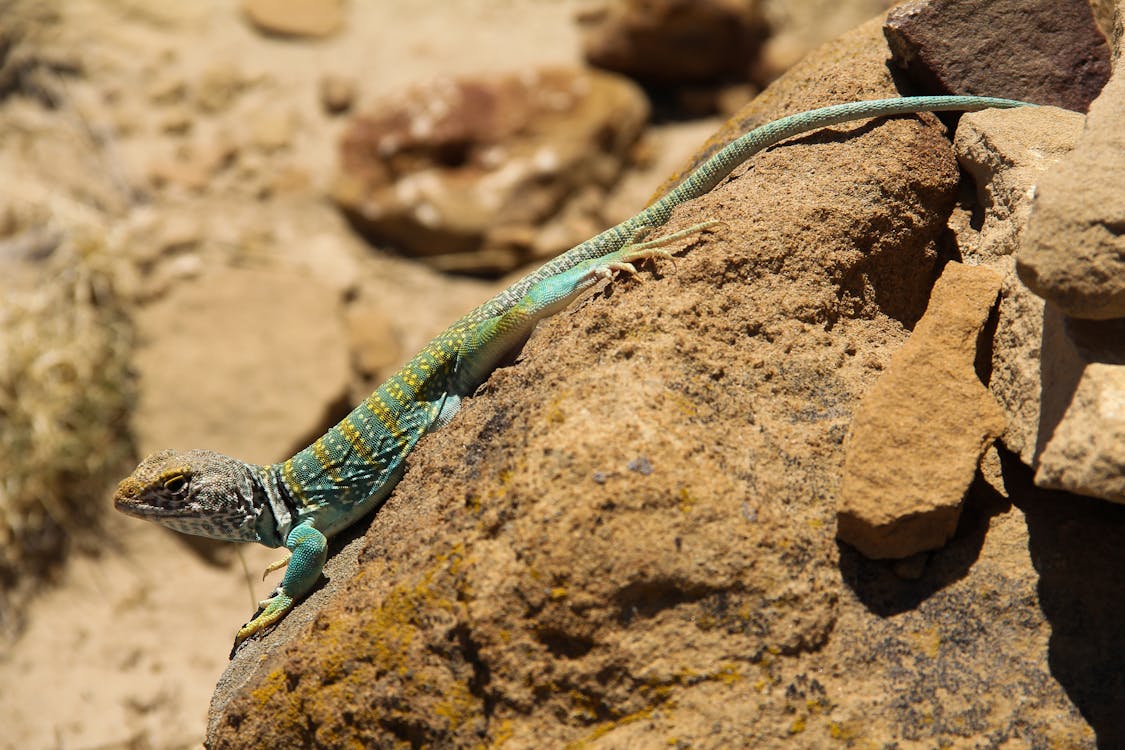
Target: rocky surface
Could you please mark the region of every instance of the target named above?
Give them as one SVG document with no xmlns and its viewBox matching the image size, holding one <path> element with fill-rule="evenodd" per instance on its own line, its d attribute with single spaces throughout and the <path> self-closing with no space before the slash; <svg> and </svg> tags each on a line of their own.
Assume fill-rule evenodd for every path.
<svg viewBox="0 0 1125 750">
<path fill-rule="evenodd" d="M 1083 135 L 1066 159 L 1039 182 L 1025 241 L 1018 255 L 1018 273 L 1028 287 L 1072 317 L 1104 320 L 1125 317 L 1125 130 L 1121 126 L 1125 112 L 1125 74 L 1119 69 L 1090 109 Z"/>
<path fill-rule="evenodd" d="M 924 312 L 937 265 L 936 244 L 956 196 L 958 173 L 942 129 L 929 117 L 842 126 L 769 151 L 740 176 L 677 214 L 668 230 L 721 216 L 726 230 L 694 240 L 673 267 L 660 264 L 654 278 L 614 284 L 540 327 L 515 365 L 499 370 L 447 428 L 422 442 L 394 495 L 367 531 L 330 560 L 327 583 L 265 638 L 246 645 L 214 696 L 209 745 L 216 748 L 251 744 L 638 747 L 665 746 L 825 747 L 837 742 L 915 747 L 993 745 L 1089 746 L 1125 741 L 1115 702 L 1123 687 L 1121 646 L 1114 635 L 1122 585 L 1119 577 L 1090 575 L 1120 563 L 1125 509 L 1037 492 L 1022 466 L 1003 453 L 998 469 L 1016 505 L 975 483 L 954 539 L 943 550 L 887 568 L 836 542 L 833 521 L 844 462 L 843 439 L 856 407 Z M 828 46 L 785 76 L 717 135 L 718 142 L 754 123 L 841 99 L 893 94 L 878 21 Z"/>
<path fill-rule="evenodd" d="M 993 348 L 990 387 L 1003 404 L 1010 421 L 1001 441 L 1036 472 L 1036 481 L 1044 487 L 1067 490 L 1118 502 L 1122 500 L 1121 478 L 1125 468 L 1120 449 L 1125 420 L 1122 416 L 1125 394 L 1121 386 L 1125 353 L 1120 320 L 1076 321 L 1029 290 L 1017 276 L 1013 253 L 1027 251 L 1028 219 L 1038 184 L 1055 174 L 1084 133 L 1082 116 L 1046 108 L 1008 112 L 980 112 L 963 117 L 955 143 L 960 161 L 975 176 L 986 213 L 978 237 L 965 237 L 977 259 L 1003 274 L 1004 280 Z"/>
<path fill-rule="evenodd" d="M 1110 71 L 1109 48 L 1086 0 L 909 0 L 896 6 L 888 15 L 885 31 L 895 62 L 924 93 L 972 94 L 1002 96 L 1084 112 L 1108 80 Z"/>
<path fill-rule="evenodd" d="M 441 270 L 494 274 L 518 268 L 533 260 L 553 256 L 585 240 L 608 222 L 601 210 L 607 193 L 627 165 L 648 116 L 648 105 L 640 89 L 625 78 L 609 74 L 557 69 L 479 78 L 446 79 L 413 89 L 353 119 L 340 143 L 341 172 L 333 196 L 357 228 L 372 238 L 387 242 Z"/>
<path fill-rule="evenodd" d="M 256 576 L 277 551 L 248 547 L 245 573 L 228 546 L 204 544 L 108 513 L 97 463 L 136 445 L 93 443 L 57 465 L 90 515 L 59 514 L 73 526 L 100 515 L 96 554 L 73 554 L 27 608 L 23 632 L 0 634 L 1 714 L 0 747 L 198 747 L 213 690 L 212 741 L 223 746 L 385 744 L 522 747 L 1125 747 L 1122 620 L 1125 519 L 1122 506 L 1033 486 L 1032 477 L 1111 497 L 1120 474 L 1114 412 L 1113 327 L 1051 316 L 1013 272 L 1015 250 L 1033 187 L 1082 126 L 1045 108 L 973 126 L 960 160 L 981 181 L 978 201 L 934 117 L 845 125 L 775 148 L 677 219 L 675 227 L 722 216 L 728 227 L 684 241 L 681 256 L 597 292 L 541 329 L 515 364 L 501 368 L 448 429 L 425 440 L 388 507 L 334 543 L 327 581 L 270 635 L 247 645 L 215 691 L 234 630 L 275 583 Z M 330 37 L 279 35 L 250 23 L 238 2 L 0 0 L 0 172 L 0 258 L 36 256 L 60 240 L 113 251 L 111 282 L 138 330 L 138 403 L 161 406 L 135 413 L 177 445 L 217 403 L 229 408 L 197 441 L 271 459 L 304 440 L 317 421 L 363 396 L 382 375 L 497 285 L 441 275 L 358 240 L 329 201 L 346 111 L 368 112 L 372 101 L 425 81 L 578 65 L 577 2 L 318 3 L 346 10 Z M 1012 427 L 985 459 L 947 546 L 895 561 L 870 561 L 837 537 L 835 522 L 851 417 L 930 304 L 932 280 L 951 257 L 1004 274 L 989 372 L 985 350 L 976 369 L 1017 423 L 1036 476 L 1017 459 Z M 862 97 L 917 93 L 891 74 L 877 24 L 817 53 L 726 125 L 704 150 L 779 114 Z M 854 15 L 880 0 L 761 2 L 771 32 L 749 74 L 761 83 Z M 608 222 L 634 213 L 658 181 L 715 127 L 704 122 L 650 127 L 630 169 L 596 207 Z M 1029 379 L 1017 396 L 1001 394 L 1001 355 L 1011 347 Z M 56 350 L 16 331 L 43 373 L 66 374 Z M 31 280 L 54 290 L 76 268 Z M 1040 405 L 1039 348 L 1052 367 Z M 7 397 L 27 406 L 36 391 L 17 385 Z M 277 428 L 244 434 L 263 413 Z M 66 399 L 42 416 L 85 407 Z M 0 298 L 14 300 L 7 263 Z M 89 299 L 101 305 L 107 282 L 97 281 Z M 86 378 L 56 384 L 91 393 Z M 321 359 L 326 382 L 309 384 Z M 285 331 L 273 348 L 258 340 Z"/>
<path fill-rule="evenodd" d="M 954 535 L 965 496 L 984 451 L 1003 432 L 1006 421 L 1002 410 L 974 370 L 983 331 L 1000 290 L 1001 277 L 987 268 L 948 263 L 933 288 L 928 307 L 906 343 L 893 356 L 886 370 L 862 399 L 853 416 L 846 445 L 846 458 L 838 505 L 837 536 L 871 558 L 903 558 L 942 547 Z"/>
</svg>

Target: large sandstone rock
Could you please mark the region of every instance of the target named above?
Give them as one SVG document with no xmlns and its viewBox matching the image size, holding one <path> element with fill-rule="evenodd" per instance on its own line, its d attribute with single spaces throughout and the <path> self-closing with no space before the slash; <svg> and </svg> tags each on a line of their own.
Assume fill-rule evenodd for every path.
<svg viewBox="0 0 1125 750">
<path fill-rule="evenodd" d="M 934 286 L 928 308 L 904 346 L 895 353 L 888 367 L 857 408 L 850 428 L 838 514 L 838 535 L 871 558 L 903 558 L 943 546 L 956 530 L 963 500 L 984 451 L 1005 427 L 1004 413 L 973 370 L 980 338 L 1000 288 L 1001 276 L 985 268 L 950 263 Z"/>
<path fill-rule="evenodd" d="M 1109 48 L 1093 17 L 1088 0 L 909 0 L 896 6 L 888 15 L 885 32 L 893 53 L 893 61 L 926 93 L 970 94 L 1001 96 L 1057 106 L 1084 112 L 1105 84 L 1110 73 Z"/>
<path fill-rule="evenodd" d="M 535 258 L 554 255 L 588 238 L 606 223 L 601 210 L 606 190 L 616 181 L 648 117 L 648 104 L 638 86 L 612 74 L 566 70 L 540 70 L 511 75 L 468 79 L 446 79 L 415 88 L 394 102 L 385 102 L 371 113 L 354 118 L 340 141 L 341 172 L 332 194 L 352 222 L 373 240 L 387 242 L 441 270 L 487 273 L 506 272 Z"/>
<path fill-rule="evenodd" d="M 1038 495 L 1010 462 L 1004 464 L 1019 511 L 976 487 L 954 540 L 908 581 L 836 544 L 833 520 L 844 460 L 842 442 L 852 413 L 926 306 L 935 260 L 934 244 L 954 199 L 958 175 L 948 143 L 931 117 L 844 125 L 768 151 L 738 177 L 676 214 L 668 230 L 719 217 L 728 226 L 646 280 L 618 283 L 542 325 L 515 365 L 498 370 L 448 427 L 419 444 L 405 477 L 369 527 L 329 561 L 328 582 L 262 639 L 249 643 L 231 665 L 214 697 L 208 743 L 213 748 L 253 746 L 759 747 L 1043 745 L 1082 747 L 1125 741 L 1118 700 L 1125 684 L 1119 627 L 1125 595 L 1120 580 L 1091 574 L 1125 565 L 1114 531 L 1125 530 L 1125 510 Z M 894 95 L 878 22 L 828 46 L 789 73 L 724 129 L 726 137 L 756 122 L 836 101 Z"/>
</svg>

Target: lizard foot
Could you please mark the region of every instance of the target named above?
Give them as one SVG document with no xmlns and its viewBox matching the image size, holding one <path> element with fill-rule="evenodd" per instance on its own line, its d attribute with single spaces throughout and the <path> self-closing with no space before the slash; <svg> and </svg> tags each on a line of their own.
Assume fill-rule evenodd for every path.
<svg viewBox="0 0 1125 750">
<path fill-rule="evenodd" d="M 610 278 L 616 272 L 623 273 L 631 276 L 636 274 L 635 262 L 659 258 L 671 260 L 674 267 L 674 257 L 671 251 L 663 249 L 667 245 L 700 232 L 725 223 L 718 220 L 713 220 L 694 225 L 664 236 L 642 242 L 631 242 L 618 251 L 603 258 L 601 263 L 590 270 L 600 278 Z"/>
<path fill-rule="evenodd" d="M 283 593 L 280 589 L 272 596 L 258 603 L 258 609 L 253 618 L 241 627 L 237 633 L 230 654 L 232 660 L 242 643 L 249 638 L 270 628 L 283 618 L 294 606 L 294 599 Z"/>
</svg>

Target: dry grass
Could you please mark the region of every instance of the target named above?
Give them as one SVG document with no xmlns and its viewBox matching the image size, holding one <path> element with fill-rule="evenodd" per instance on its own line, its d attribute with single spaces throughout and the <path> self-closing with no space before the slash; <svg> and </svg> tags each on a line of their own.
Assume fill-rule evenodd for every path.
<svg viewBox="0 0 1125 750">
<path fill-rule="evenodd" d="M 74 543 L 94 546 L 99 519 L 108 508 L 107 492 L 132 456 L 127 427 L 130 331 L 113 286 L 112 257 L 98 232 L 54 230 L 48 221 L 23 226 L 10 216 L 0 220 L 0 508 L 0 626 L 12 627 L 24 595 L 57 566 Z"/>
</svg>

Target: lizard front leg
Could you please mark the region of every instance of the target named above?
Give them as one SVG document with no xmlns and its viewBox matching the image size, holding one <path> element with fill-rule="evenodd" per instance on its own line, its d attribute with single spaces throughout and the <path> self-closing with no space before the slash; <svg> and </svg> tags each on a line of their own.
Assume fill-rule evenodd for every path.
<svg viewBox="0 0 1125 750">
<path fill-rule="evenodd" d="M 270 597 L 260 602 L 258 613 L 237 632 L 231 654 L 232 658 L 240 645 L 248 638 L 274 625 L 294 606 L 295 602 L 312 588 L 320 577 L 326 559 L 327 539 L 321 532 L 306 523 L 296 527 L 289 533 L 285 545 L 291 554 L 281 583 Z"/>
</svg>

